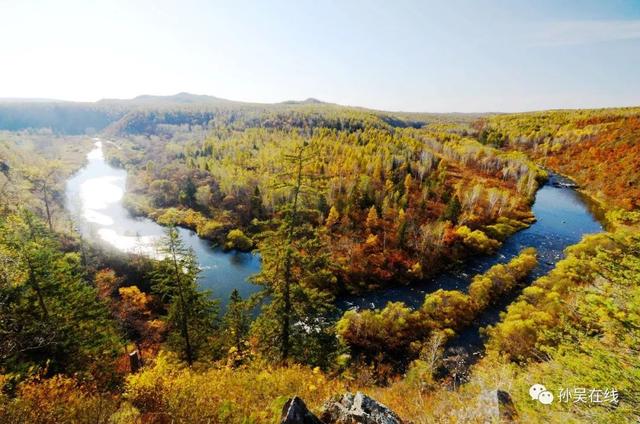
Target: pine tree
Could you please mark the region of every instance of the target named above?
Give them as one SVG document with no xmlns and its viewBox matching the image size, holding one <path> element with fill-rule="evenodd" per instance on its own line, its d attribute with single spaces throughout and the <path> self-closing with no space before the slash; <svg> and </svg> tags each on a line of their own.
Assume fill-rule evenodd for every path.
<svg viewBox="0 0 640 424">
<path fill-rule="evenodd" d="M 176 227 L 167 227 L 166 235 L 159 249 L 159 253 L 162 258 L 156 265 L 152 275 L 154 291 L 161 295 L 163 300 L 168 303 L 168 313 L 166 317 L 170 330 L 169 345 L 178 349 L 190 366 L 197 358 L 199 351 L 205 347 L 217 328 L 216 324 L 218 311 L 218 306 L 216 301 L 211 300 L 208 292 L 198 290 L 197 281 L 200 270 L 194 252 L 185 246 Z"/>
<path fill-rule="evenodd" d="M 270 356 L 277 351 L 282 361 L 286 361 L 294 351 L 296 357 L 305 356 L 305 342 L 321 334 L 324 329 L 318 323 L 333 308 L 331 295 L 327 294 L 327 289 L 335 283 L 335 278 L 330 270 L 330 261 L 317 230 L 311 223 L 302 220 L 301 215 L 305 210 L 303 202 L 306 198 L 308 204 L 314 204 L 309 200 L 317 193 L 318 178 L 313 174 L 306 172 L 305 166 L 312 156 L 307 153 L 308 144 L 304 141 L 292 154 L 284 156 L 293 172 L 282 174 L 279 188 L 287 193 L 289 200 L 280 211 L 283 218 L 272 222 L 276 229 L 265 233 L 261 244 L 262 266 L 261 272 L 252 278 L 255 283 L 262 285 L 265 289 L 263 294 L 270 297 L 270 302 L 264 306 L 261 314 L 251 328 L 261 341 L 261 349 Z"/>
<path fill-rule="evenodd" d="M 404 247 L 406 239 L 407 229 L 407 222 L 406 215 L 404 209 L 400 209 L 398 213 L 396 224 L 397 228 L 397 242 L 400 247 Z"/>
<path fill-rule="evenodd" d="M 253 193 L 250 199 L 251 212 L 252 218 L 263 219 L 264 215 L 264 209 L 262 195 L 258 185 L 255 185 Z"/>
<path fill-rule="evenodd" d="M 223 325 L 227 339 L 226 343 L 229 347 L 233 347 L 240 353 L 243 349 L 243 343 L 248 333 L 250 325 L 250 315 L 249 306 L 242 298 L 237 289 L 234 289 L 231 294 L 223 320 Z"/>
<path fill-rule="evenodd" d="M 462 208 L 462 206 L 457 195 L 453 195 L 449 200 L 447 204 L 443 215 L 442 216 L 442 220 L 448 220 L 455 224 L 456 224 Z"/>
<path fill-rule="evenodd" d="M 81 372 L 97 362 L 107 369 L 108 362 L 114 360 L 121 345 L 114 322 L 110 319 L 106 307 L 98 299 L 96 290 L 90 286 L 84 278 L 79 254 L 62 252 L 60 245 L 43 221 L 27 210 L 0 219 L 0 336 L 0 369 L 15 371 L 25 370 L 28 366 L 47 367 L 49 372 Z"/>
</svg>

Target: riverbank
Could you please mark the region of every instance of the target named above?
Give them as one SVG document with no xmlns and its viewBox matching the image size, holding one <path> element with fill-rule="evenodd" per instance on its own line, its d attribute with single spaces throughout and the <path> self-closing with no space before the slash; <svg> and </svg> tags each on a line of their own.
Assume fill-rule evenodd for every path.
<svg viewBox="0 0 640 424">
<path fill-rule="evenodd" d="M 67 182 L 66 192 L 66 206 L 74 218 L 78 231 L 86 241 L 100 244 L 122 252 L 154 257 L 158 240 L 164 236 L 165 228 L 148 218 L 132 216 L 123 204 L 127 174 L 125 170 L 117 168 L 106 162 L 101 145 L 97 144 L 90 153 L 86 165 Z M 248 297 L 260 289 L 248 281 L 249 277 L 260 270 L 260 259 L 257 255 L 235 251 L 225 252 L 219 248 L 212 247 L 210 242 L 201 238 L 192 230 L 179 227 L 178 231 L 186 245 L 195 251 L 201 270 L 199 283 L 203 289 L 211 290 L 214 297 L 219 298 L 223 308 L 234 289 L 238 289 L 242 297 Z"/>
</svg>

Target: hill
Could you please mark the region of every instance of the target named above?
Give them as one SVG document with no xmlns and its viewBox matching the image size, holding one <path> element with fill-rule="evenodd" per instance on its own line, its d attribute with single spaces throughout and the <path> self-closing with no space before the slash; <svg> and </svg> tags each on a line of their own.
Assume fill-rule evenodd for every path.
<svg viewBox="0 0 640 424">
<path fill-rule="evenodd" d="M 96 102 L 63 102 L 42 100 L 36 102 L 29 99 L 0 100 L 0 130 L 46 129 L 63 134 L 90 134 L 104 130 L 113 135 L 156 133 L 160 126 L 200 125 L 205 126 L 214 121 L 226 124 L 241 121 L 242 125 L 291 127 L 314 126 L 355 127 L 345 121 L 359 121 L 358 127 L 363 129 L 363 123 L 377 121 L 379 125 L 388 125 L 394 127 L 418 127 L 434 122 L 468 123 L 482 115 L 474 114 L 459 114 L 387 112 L 327 103 L 311 98 L 301 101 L 288 101 L 270 104 L 241 102 L 205 95 L 197 95 L 184 92 L 168 96 L 144 95 L 129 99 L 103 99 Z"/>
</svg>

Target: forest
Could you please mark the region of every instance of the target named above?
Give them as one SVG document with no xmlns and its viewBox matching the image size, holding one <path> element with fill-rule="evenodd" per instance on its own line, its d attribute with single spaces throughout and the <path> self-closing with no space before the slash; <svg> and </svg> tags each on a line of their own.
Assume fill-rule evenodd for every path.
<svg viewBox="0 0 640 424">
<path fill-rule="evenodd" d="M 640 237 L 640 109 L 565 110 L 515 114 L 460 115 L 392 113 L 323 103 L 313 99 L 269 105 L 244 103 L 183 93 L 168 97 L 142 96 L 130 101 L 105 100 L 89 104 L 0 104 L 0 422 L 62 423 L 279 422 L 286 401 L 297 395 L 320 417 L 328 400 L 349 392 L 362 392 L 393 410 L 403 422 L 498 422 L 506 417 L 487 406 L 487 395 L 507 391 L 518 422 L 636 422 L 640 417 Z M 606 230 L 569 247 L 550 272 L 538 275 L 541 246 L 527 245 L 513 256 L 469 277 L 465 288 L 431 290 L 421 295 L 417 308 L 396 300 L 375 308 L 340 308 L 341 299 L 423 284 L 479 258 L 492 257 L 515 235 L 537 221 L 531 206 L 552 173 L 570 178 L 602 218 Z M 124 203 L 131 215 L 149 218 L 165 227 L 157 257 L 123 253 L 81 235 L 65 205 L 65 182 L 84 165 L 95 135 L 102 137 L 107 163 L 128 173 Z M 188 228 L 221 250 L 259 253 L 261 268 L 250 280 L 259 289 L 249 297 L 234 290 L 223 308 L 217 295 L 200 287 L 202 267 L 177 229 Z M 529 386 L 542 382 L 549 387 L 616 389 L 616 399 L 581 408 L 574 401 L 544 405 L 530 400 Z M 481 325 L 482 354 L 463 364 L 450 355 L 452 345 L 467 329 Z M 483 326 L 481 317 L 495 310 L 496 321 Z"/>
</svg>

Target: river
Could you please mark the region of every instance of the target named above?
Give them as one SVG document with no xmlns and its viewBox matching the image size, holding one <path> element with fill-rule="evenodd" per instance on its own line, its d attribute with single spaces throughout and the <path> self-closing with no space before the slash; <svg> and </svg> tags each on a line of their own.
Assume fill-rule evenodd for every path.
<svg viewBox="0 0 640 424">
<path fill-rule="evenodd" d="M 126 171 L 112 166 L 105 160 L 102 147 L 102 141 L 95 139 L 95 145 L 87 157 L 88 163 L 66 182 L 66 206 L 74 218 L 75 225 L 85 239 L 98 242 L 124 252 L 143 254 L 149 256 L 156 256 L 156 248 L 158 241 L 164 234 L 164 228 L 148 218 L 132 216 L 123 205 L 122 199 L 126 189 Z M 225 252 L 219 248 L 213 248 L 209 241 L 199 238 L 191 229 L 179 228 L 180 235 L 187 246 L 191 247 L 196 255 L 201 269 L 199 284 L 202 288 L 211 290 L 214 297 L 219 298 L 223 307 L 226 303 L 233 289 L 237 288 L 244 299 L 260 288 L 246 280 L 250 276 L 260 270 L 260 257 L 250 253 L 235 252 Z"/>
<path fill-rule="evenodd" d="M 418 307 L 423 301 L 425 295 L 438 289 L 466 291 L 472 276 L 484 272 L 494 264 L 510 261 L 522 248 L 532 246 L 538 250 L 539 264 L 532 273 L 529 282 L 551 270 L 562 257 L 565 248 L 580 241 L 584 234 L 601 232 L 603 228 L 591 212 L 582 196 L 571 188 L 557 185 L 563 179 L 553 174 L 548 183 L 538 190 L 532 209 L 537 219 L 532 225 L 507 239 L 496 254 L 471 258 L 458 268 L 440 274 L 435 277 L 410 286 L 390 288 L 360 296 L 340 299 L 337 304 L 341 309 L 382 307 L 389 301 L 402 301 L 411 306 Z M 88 155 L 88 164 L 67 181 L 67 207 L 74 217 L 78 229 L 86 239 L 97 241 L 124 252 L 139 253 L 154 257 L 157 240 L 163 235 L 164 228 L 148 218 L 134 217 L 123 207 L 122 198 L 126 188 L 126 171 L 112 166 L 104 158 L 101 141 L 96 139 L 94 148 Z M 233 289 L 237 288 L 244 298 L 256 291 L 258 287 L 248 282 L 246 278 L 260 270 L 260 258 L 252 253 L 225 252 L 218 248 L 212 248 L 211 243 L 200 238 L 191 230 L 180 228 L 180 233 L 186 244 L 194 250 L 202 270 L 200 277 L 200 286 L 211 291 L 224 305 Z M 505 298 L 504 302 L 490 309 L 478 321 L 478 325 L 461 335 L 460 342 L 472 346 L 479 345 L 478 327 L 496 322 L 499 313 L 512 298 Z"/>
<path fill-rule="evenodd" d="M 516 233 L 507 239 L 495 254 L 475 256 L 467 260 L 458 267 L 416 284 L 392 288 L 359 296 L 348 297 L 342 300 L 345 308 L 382 308 L 388 301 L 401 301 L 413 307 L 419 307 L 422 303 L 425 295 L 439 289 L 466 291 L 473 276 L 485 272 L 494 264 L 507 262 L 517 255 L 525 247 L 535 247 L 538 252 L 538 266 L 531 272 L 530 281 L 549 272 L 564 255 L 564 249 L 580 241 L 584 234 L 603 232 L 603 227 L 595 217 L 596 211 L 591 211 L 585 198 L 572 188 L 562 184 L 569 181 L 555 174 L 551 174 L 548 182 L 538 190 L 532 208 L 536 220 L 531 226 Z"/>
</svg>

